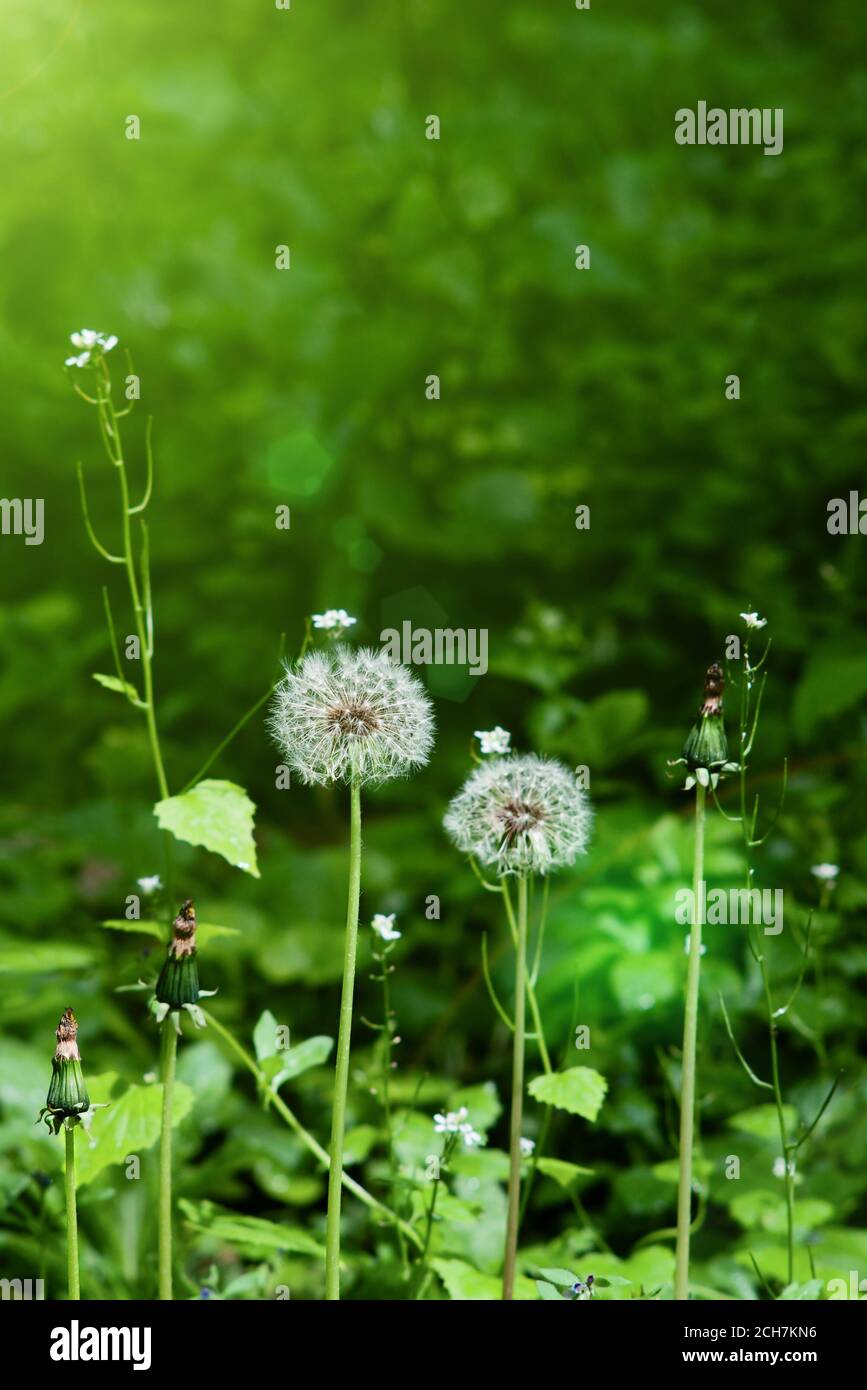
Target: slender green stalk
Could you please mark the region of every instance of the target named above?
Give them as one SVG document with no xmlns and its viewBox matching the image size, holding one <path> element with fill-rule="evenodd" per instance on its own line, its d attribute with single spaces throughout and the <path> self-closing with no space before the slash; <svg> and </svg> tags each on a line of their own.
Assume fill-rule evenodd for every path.
<svg viewBox="0 0 867 1390">
<path fill-rule="evenodd" d="M 70 1300 L 80 1300 L 80 1294 L 76 1185 L 75 1146 L 75 1136 L 73 1127 L 66 1125 L 65 1130 L 65 1187 L 67 1242 L 68 1294 Z"/>
<path fill-rule="evenodd" d="M 359 781 L 354 777 L 351 785 L 350 860 L 343 976 L 332 1116 L 326 1233 L 326 1300 L 337 1301 L 340 1297 L 340 1213 L 342 1189 L 345 1116 L 348 1085 L 353 999 L 357 946 L 361 867 L 361 810 Z"/>
<path fill-rule="evenodd" d="M 329 1153 L 305 1128 L 279 1094 L 271 1086 L 255 1059 L 225 1026 L 210 1012 L 203 1010 L 207 1022 L 229 1045 L 243 1064 L 256 1079 L 262 1091 L 287 1124 L 325 1170 L 330 1168 Z M 422 1238 L 414 1228 L 402 1220 L 344 1171 L 342 1178 L 342 1186 L 370 1209 L 390 1223 L 399 1226 L 403 1233 L 418 1249 L 422 1249 Z"/>
<path fill-rule="evenodd" d="M 688 1299 L 695 1091 L 697 1024 L 700 980 L 702 891 L 704 867 L 704 833 L 706 794 L 705 787 L 696 783 L 694 864 L 693 869 L 693 905 L 687 978 L 682 1061 L 679 1184 L 678 1188 L 675 1287 L 674 1299 L 682 1301 Z"/>
<path fill-rule="evenodd" d="M 176 1064 L 177 1034 L 172 1017 L 168 1016 L 162 1023 L 162 1084 L 163 1088 L 159 1167 L 159 1201 L 158 1260 L 159 1298 L 163 1301 L 171 1301 L 173 1297 L 172 1284 L 172 1106 Z"/>
<path fill-rule="evenodd" d="M 516 1266 L 518 1229 L 520 1210 L 520 1187 L 522 1158 L 520 1141 L 522 1128 L 527 980 L 526 963 L 527 928 L 527 878 L 522 876 L 518 882 L 517 938 L 516 945 L 515 1000 L 510 1137 L 510 1160 L 506 1238 L 503 1277 L 503 1300 L 513 1299 Z"/>
</svg>

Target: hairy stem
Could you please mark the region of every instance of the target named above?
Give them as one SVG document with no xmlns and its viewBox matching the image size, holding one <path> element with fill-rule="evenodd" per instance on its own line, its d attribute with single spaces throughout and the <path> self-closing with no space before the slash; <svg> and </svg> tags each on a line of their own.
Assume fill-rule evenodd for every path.
<svg viewBox="0 0 867 1390">
<path fill-rule="evenodd" d="M 162 1083 L 163 1089 L 159 1165 L 158 1283 L 160 1300 L 171 1301 L 173 1297 L 172 1286 L 172 1109 L 177 1047 L 177 1033 L 171 1016 L 162 1021 Z"/>
<path fill-rule="evenodd" d="M 704 852 L 704 834 L 706 791 L 700 783 L 696 787 L 693 881 L 693 906 L 687 979 L 683 1042 L 679 1155 L 679 1172 L 675 1282 L 675 1300 L 688 1300 L 695 1094 L 696 1049 L 701 949 L 701 914 Z"/>
<path fill-rule="evenodd" d="M 520 1209 L 521 1151 L 521 1137 L 523 1106 L 525 1037 L 525 1011 L 527 989 L 526 958 L 527 930 L 527 878 L 522 876 L 518 882 L 518 902 L 515 980 L 515 1026 L 513 1036 L 513 1055 L 510 1142 L 510 1159 L 506 1237 L 503 1276 L 503 1300 L 513 1300 L 516 1267 L 518 1230 Z"/>
<path fill-rule="evenodd" d="M 340 1297 L 340 1213 L 342 1189 L 345 1116 L 348 1085 L 354 984 L 356 961 L 361 869 L 361 810 L 359 781 L 354 778 L 351 785 L 350 856 L 343 976 L 332 1116 L 326 1235 L 326 1300 L 337 1301 Z"/>
<path fill-rule="evenodd" d="M 76 1187 L 75 1138 L 74 1129 L 68 1125 L 65 1129 L 65 1186 L 67 1246 L 68 1296 L 70 1300 L 80 1300 L 80 1293 Z"/>
</svg>

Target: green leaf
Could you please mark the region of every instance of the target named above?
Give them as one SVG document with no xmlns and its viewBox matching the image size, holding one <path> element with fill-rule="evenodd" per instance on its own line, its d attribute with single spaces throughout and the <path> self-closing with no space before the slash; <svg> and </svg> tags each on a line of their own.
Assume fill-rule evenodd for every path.
<svg viewBox="0 0 867 1390">
<path fill-rule="evenodd" d="M 303 1230 L 255 1217 L 240 1216 L 220 1208 L 210 1201 L 194 1202 L 182 1199 L 179 1204 L 189 1225 L 194 1229 L 212 1238 L 218 1243 L 231 1245 L 252 1258 L 265 1258 L 276 1253 L 299 1253 L 323 1259 L 325 1253 L 324 1248 Z"/>
<path fill-rule="evenodd" d="M 432 1265 L 444 1284 L 451 1299 L 457 1301 L 502 1301 L 502 1278 L 481 1272 L 463 1261 L 451 1259 L 433 1259 Z M 535 1301 L 535 1286 L 533 1281 L 520 1277 L 515 1280 L 514 1299 Z"/>
<path fill-rule="evenodd" d="M 179 840 L 202 847 L 225 858 L 229 863 L 259 878 L 253 834 L 255 805 L 240 786 L 227 781 L 207 779 L 200 782 L 188 792 L 162 800 L 155 805 L 154 812 L 160 827 L 171 832 Z"/>
<path fill-rule="evenodd" d="M 163 1089 L 161 1083 L 145 1086 L 133 1085 L 117 1100 L 94 1115 L 90 1143 L 79 1128 L 76 1132 L 77 1179 L 79 1186 L 92 1180 L 108 1166 L 124 1162 L 128 1156 L 137 1155 L 154 1144 L 160 1135 Z M 178 1125 L 191 1108 L 194 1097 L 191 1088 L 180 1082 L 175 1082 L 172 1100 L 172 1126 Z M 102 1094 L 89 1082 L 91 1099 L 95 1101 Z"/>
<path fill-rule="evenodd" d="M 99 673 L 93 673 L 93 679 L 106 689 L 122 694 L 132 700 L 139 702 L 138 693 L 134 685 L 118 677 Z"/>
<path fill-rule="evenodd" d="M 26 941 L 0 938 L 0 973 L 35 974 L 59 971 L 80 971 L 89 966 L 93 959 L 93 952 L 88 948 L 74 943 L 47 941 Z"/>
<path fill-rule="evenodd" d="M 537 1163 L 537 1170 L 554 1181 L 563 1189 L 568 1190 L 576 1179 L 583 1176 L 592 1176 L 594 1170 L 587 1168 L 562 1160 L 542 1156 Z"/>
<path fill-rule="evenodd" d="M 324 1035 L 317 1035 L 279 1054 L 281 1066 L 272 1084 L 275 1090 L 287 1080 L 293 1079 L 312 1067 L 320 1065 L 327 1061 L 333 1046 L 333 1039 Z"/>
<path fill-rule="evenodd" d="M 541 1299 L 547 1301 L 565 1301 L 562 1296 L 552 1284 L 537 1280 L 535 1285 Z"/>
<path fill-rule="evenodd" d="M 254 1028 L 253 1039 L 255 1054 L 260 1062 L 277 1054 L 277 1030 L 279 1026 L 275 1017 L 269 1010 L 265 1010 L 261 1015 Z"/>
<path fill-rule="evenodd" d="M 566 1287 L 570 1287 L 578 1281 L 578 1276 L 570 1271 L 560 1268 L 541 1268 L 539 1272 L 542 1277 L 550 1283 Z"/>
<path fill-rule="evenodd" d="M 169 927 L 152 919 L 129 920 L 125 919 L 108 919 L 101 922 L 101 926 L 106 929 L 124 932 L 146 934 L 153 937 L 167 946 L 169 941 L 170 933 Z M 200 922 L 197 926 L 197 945 L 203 946 L 216 937 L 225 936 L 236 936 L 240 934 L 238 929 L 220 925 Z"/>
<path fill-rule="evenodd" d="M 595 1121 L 607 1092 L 607 1080 L 595 1070 L 584 1067 L 575 1067 L 562 1072 L 541 1075 L 531 1081 L 528 1088 L 531 1095 L 540 1102 L 581 1116 L 590 1121 Z"/>
<path fill-rule="evenodd" d="M 774 1104 L 766 1104 L 740 1112 L 730 1118 L 729 1123 L 732 1127 L 742 1130 L 764 1140 L 779 1140 L 779 1123 L 777 1110 Z M 793 1105 L 784 1105 L 783 1110 L 787 1132 L 791 1133 L 797 1121 L 797 1111 Z"/>
</svg>

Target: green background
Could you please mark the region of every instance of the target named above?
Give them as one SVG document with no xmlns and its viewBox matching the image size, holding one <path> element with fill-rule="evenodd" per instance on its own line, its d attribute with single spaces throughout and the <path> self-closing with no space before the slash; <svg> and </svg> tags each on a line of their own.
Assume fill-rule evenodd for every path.
<svg viewBox="0 0 867 1390">
<path fill-rule="evenodd" d="M 345 605 L 366 644 L 398 621 L 489 630 L 490 673 L 428 672 L 440 732 L 430 768 L 368 800 L 363 913 L 397 912 L 398 1089 L 425 1117 L 466 1087 L 492 1082 L 506 1095 L 510 1046 L 480 980 L 480 936 L 488 931 L 499 992 L 508 997 L 510 968 L 502 922 L 440 830 L 443 809 L 467 772 L 472 731 L 505 724 L 516 744 L 589 766 L 597 820 L 590 856 L 555 882 L 540 992 L 552 1049 L 607 1075 L 610 1094 L 596 1125 L 560 1114 L 551 1152 L 595 1169 L 580 1195 L 596 1237 L 558 1186 L 540 1183 L 523 1240 L 556 1264 L 607 1244 L 625 1261 L 642 1239 L 673 1224 L 677 1070 L 685 958 L 672 903 L 690 868 L 689 800 L 665 774 L 696 713 L 703 675 L 748 605 L 767 615 L 773 646 L 755 767 L 765 809 L 775 803 L 783 754 L 790 755 L 789 798 L 757 865 L 760 885 L 785 888 L 788 930 L 768 946 L 782 998 L 798 976 L 797 932 L 820 894 L 808 867 L 826 859 L 843 866 L 832 904 L 814 917 L 814 957 L 781 1041 L 786 1095 L 807 1123 L 841 1068 L 843 1085 L 799 1162 L 799 1278 L 808 1278 L 807 1237 L 830 1269 L 867 1268 L 867 1090 L 863 1074 L 865 941 L 863 538 L 828 536 L 827 502 L 863 482 L 866 19 L 848 3 L 622 5 L 439 0 L 405 3 L 181 4 L 3 0 L 0 64 L 0 311 L 4 496 L 45 498 L 44 545 L 0 536 L 0 910 L 3 1268 L 26 1275 L 39 1259 L 53 1289 L 61 1278 L 57 1181 L 60 1145 L 35 1130 L 61 1008 L 76 1007 L 86 1070 L 136 1084 L 154 1068 L 156 1036 L 138 997 L 112 993 L 156 965 L 138 937 L 104 934 L 140 875 L 162 871 L 152 769 L 138 716 L 90 676 L 110 669 L 99 585 L 109 582 L 121 633 L 131 630 L 122 585 L 86 542 L 74 470 L 84 461 L 95 527 L 107 545 L 117 544 L 116 479 L 100 454 L 94 419 L 62 371 L 69 331 L 86 326 L 118 334 L 142 379 L 142 403 L 126 430 L 131 472 L 142 479 L 144 418 L 153 414 L 157 478 L 151 510 L 158 712 L 170 782 L 177 791 L 273 678 L 281 631 L 295 651 L 307 613 Z M 202 852 L 181 850 L 177 863 L 204 919 L 239 928 L 202 955 L 202 984 L 221 988 L 214 1006 L 247 1043 L 264 1008 L 302 1037 L 335 1031 L 347 815 L 341 793 L 275 789 L 276 754 L 255 717 L 213 771 L 245 786 L 258 808 L 259 882 Z M 767 1075 L 767 1032 L 757 980 L 738 929 L 708 931 L 699 1094 L 711 1202 L 695 1246 L 698 1278 L 739 1298 L 759 1292 L 747 1251 L 778 1281 L 783 1270 L 773 1132 L 745 1135 L 730 1119 L 763 1100 L 736 1062 L 717 1004 L 724 991 L 743 1052 Z M 322 1233 L 322 1180 L 209 1036 L 183 1045 L 182 1071 L 197 1097 L 180 1131 L 178 1193 Z M 143 1181 L 107 1167 L 81 1195 L 85 1278 L 94 1296 L 149 1296 L 155 1283 L 148 1193 L 156 1152 L 143 1147 Z M 298 1297 L 321 1297 L 320 1262 L 258 1253 L 188 1232 L 182 1290 L 270 1287 L 275 1260 Z M 785 109 L 785 149 L 677 147 L 673 111 L 698 102 Z M 503 1195 L 490 1162 L 475 1237 L 446 1220 L 439 1255 L 496 1273 Z M 393 1296 L 387 1238 L 348 1204 L 349 1295 Z M 351 1124 L 377 1126 L 369 1038 L 357 1023 Z M 294 1084 L 292 1102 L 324 1143 L 331 1076 L 321 1067 Z M 717 815 L 709 831 L 709 881 L 740 883 L 739 845 Z M 670 1277 L 670 1239 L 646 1246 L 640 1276 L 653 1288 Z M 381 1140 L 357 1170 L 383 1196 Z M 723 1157 L 736 1152 L 749 1169 L 739 1185 L 719 1180 Z M 590 1056 L 569 1049 L 575 1019 L 592 1027 Z M 358 1012 L 380 1007 L 363 967 Z M 276 245 L 291 246 L 291 271 L 274 269 Z M 489 1153 L 507 1140 L 503 1118 L 493 1120 Z M 590 530 L 574 529 L 576 505 L 591 506 Z M 591 246 L 591 269 L 574 269 L 578 243 Z M 427 115 L 440 115 L 441 140 L 424 139 Z M 441 897 L 440 921 L 424 919 L 427 895 Z M 291 531 L 274 528 L 279 504 L 291 506 Z M 724 399 L 728 374 L 740 375 L 740 401 Z M 428 374 L 440 375 L 441 400 L 425 400 Z M 124 138 L 127 115 L 140 117 L 141 140 Z"/>
</svg>

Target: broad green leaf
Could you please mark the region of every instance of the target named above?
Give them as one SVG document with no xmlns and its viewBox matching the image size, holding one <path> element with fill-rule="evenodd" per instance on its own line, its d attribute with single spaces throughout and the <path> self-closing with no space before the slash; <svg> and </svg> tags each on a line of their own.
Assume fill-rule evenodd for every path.
<svg viewBox="0 0 867 1390">
<path fill-rule="evenodd" d="M 98 673 L 93 673 L 93 679 L 106 689 L 122 694 L 131 700 L 139 701 L 138 693 L 134 685 L 115 676 Z"/>
<path fill-rule="evenodd" d="M 732 1127 L 742 1130 L 764 1140 L 779 1140 L 779 1121 L 776 1107 L 771 1103 L 740 1112 L 730 1118 L 729 1123 Z M 797 1112 L 794 1106 L 784 1105 L 783 1110 L 787 1131 L 791 1133 L 797 1122 Z"/>
<path fill-rule="evenodd" d="M 33 941 L 2 939 L 0 943 L 0 973 L 35 974 L 59 971 L 82 971 L 93 961 L 93 950 L 71 942 Z"/>
<path fill-rule="evenodd" d="M 107 1166 L 124 1162 L 128 1156 L 137 1155 L 154 1145 L 160 1134 L 163 1089 L 161 1083 L 144 1086 L 134 1085 L 106 1108 L 94 1114 L 90 1140 L 80 1127 L 76 1129 L 77 1178 L 79 1185 L 92 1181 Z M 180 1082 L 175 1082 L 172 1101 L 172 1125 L 177 1125 L 191 1109 L 194 1097 L 191 1088 Z M 100 1093 L 91 1087 L 91 1099 L 96 1101 Z"/>
<path fill-rule="evenodd" d="M 106 919 L 99 924 L 106 929 L 132 933 L 148 934 L 167 946 L 171 935 L 171 928 L 152 919 L 129 920 L 125 919 Z M 203 946 L 217 937 L 240 935 L 238 929 L 212 923 L 198 922 L 196 935 L 198 946 Z"/>
<path fill-rule="evenodd" d="M 541 1075 L 530 1082 L 528 1089 L 536 1100 L 581 1116 L 590 1121 L 595 1121 L 607 1092 L 607 1082 L 603 1076 L 592 1068 L 575 1067 L 562 1072 Z"/>
<path fill-rule="evenodd" d="M 541 1299 L 547 1301 L 564 1301 L 562 1294 L 550 1283 L 537 1280 L 535 1285 Z"/>
<path fill-rule="evenodd" d="M 584 1176 L 591 1176 L 594 1170 L 562 1160 L 542 1156 L 537 1163 L 538 1171 L 550 1178 L 563 1188 L 568 1189 L 577 1178 Z"/>
<path fill-rule="evenodd" d="M 321 1065 L 327 1061 L 333 1046 L 333 1039 L 324 1035 L 317 1035 L 279 1054 L 281 1066 L 272 1083 L 276 1089 L 286 1081 L 296 1077 L 312 1067 Z"/>
<path fill-rule="evenodd" d="M 450 1259 L 433 1259 L 432 1265 L 444 1284 L 451 1299 L 455 1301 L 500 1301 L 502 1297 L 502 1278 L 481 1272 L 463 1261 Z M 535 1283 L 527 1278 L 520 1277 L 515 1280 L 514 1297 L 518 1300 L 536 1300 Z"/>
<path fill-rule="evenodd" d="M 562 1286 L 569 1287 L 578 1281 L 579 1276 L 570 1271 L 560 1268 L 541 1268 L 539 1271 L 541 1277 L 550 1283 Z"/>
<path fill-rule="evenodd" d="M 303 1230 L 255 1217 L 241 1216 L 220 1208 L 208 1201 L 196 1203 L 182 1199 L 179 1204 L 189 1225 L 195 1230 L 213 1238 L 216 1242 L 229 1244 L 253 1258 L 264 1258 L 272 1254 L 293 1253 L 307 1254 L 317 1258 L 324 1257 L 324 1248 Z"/>
<path fill-rule="evenodd" d="M 259 878 L 253 834 L 255 805 L 240 786 L 227 781 L 205 779 L 187 792 L 162 800 L 155 805 L 154 812 L 160 827 L 169 831 L 179 840 L 202 847 L 225 858 L 229 863 Z"/>
</svg>

